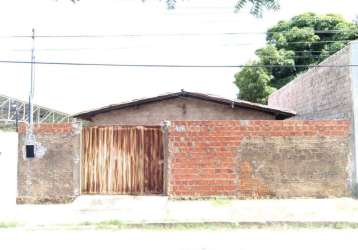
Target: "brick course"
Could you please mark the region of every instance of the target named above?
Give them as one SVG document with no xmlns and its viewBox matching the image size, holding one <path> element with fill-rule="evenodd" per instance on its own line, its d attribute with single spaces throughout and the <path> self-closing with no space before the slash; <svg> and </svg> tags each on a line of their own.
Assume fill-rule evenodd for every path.
<svg viewBox="0 0 358 250">
<path fill-rule="evenodd" d="M 168 167 L 169 185 L 168 192 L 170 196 L 175 197 L 232 196 L 244 198 L 263 197 L 310 197 L 345 196 L 350 194 L 350 150 L 348 144 L 350 122 L 345 120 L 311 121 L 285 120 L 287 121 L 173 121 L 168 129 Z M 335 157 L 329 157 L 330 153 Z"/>
<path fill-rule="evenodd" d="M 61 134 L 72 133 L 73 129 L 73 124 L 69 123 L 59 123 L 55 124 L 35 124 L 33 128 L 33 132 L 36 134 L 50 133 L 53 134 Z M 20 123 L 19 125 L 18 132 L 20 134 L 25 134 L 28 126 L 24 123 Z"/>
</svg>

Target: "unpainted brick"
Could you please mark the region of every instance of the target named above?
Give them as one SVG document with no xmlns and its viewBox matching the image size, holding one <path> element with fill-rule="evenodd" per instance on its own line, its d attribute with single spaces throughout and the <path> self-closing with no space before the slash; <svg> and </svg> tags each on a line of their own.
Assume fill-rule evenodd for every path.
<svg viewBox="0 0 358 250">
<path fill-rule="evenodd" d="M 289 197 L 341 197 L 350 195 L 350 166 L 351 154 L 349 144 L 350 121 L 346 120 L 322 120 L 312 121 L 289 120 L 285 121 L 173 121 L 172 126 L 179 125 L 187 127 L 180 134 L 181 141 L 186 143 L 176 143 L 177 133 L 169 128 L 168 138 L 169 144 L 169 195 L 173 197 L 189 196 L 193 197 L 216 196 L 235 196 L 240 198 Z M 198 127 L 205 132 L 200 136 L 192 136 L 192 130 L 196 131 Z"/>
</svg>

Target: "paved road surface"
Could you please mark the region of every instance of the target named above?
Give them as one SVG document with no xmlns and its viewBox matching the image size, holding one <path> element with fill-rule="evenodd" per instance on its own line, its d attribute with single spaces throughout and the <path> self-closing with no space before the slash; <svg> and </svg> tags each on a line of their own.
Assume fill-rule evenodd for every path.
<svg viewBox="0 0 358 250">
<path fill-rule="evenodd" d="M 77 249 L 92 250 L 90 249 L 103 250 L 115 249 L 146 250 L 218 250 L 273 249 L 277 250 L 284 249 L 296 250 L 343 249 L 356 249 L 357 243 L 358 230 L 301 229 L 297 230 L 268 229 L 245 229 L 226 231 L 148 231 L 130 230 L 110 231 L 106 230 L 64 231 L 43 231 L 39 230 L 33 231 L 29 231 L 22 229 L 0 229 L 0 249 L 8 250 L 17 249 L 56 250 Z"/>
</svg>

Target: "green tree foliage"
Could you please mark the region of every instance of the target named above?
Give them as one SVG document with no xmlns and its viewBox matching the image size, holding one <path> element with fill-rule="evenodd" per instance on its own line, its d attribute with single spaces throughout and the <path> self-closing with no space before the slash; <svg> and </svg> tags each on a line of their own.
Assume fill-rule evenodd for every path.
<svg viewBox="0 0 358 250">
<path fill-rule="evenodd" d="M 267 70 L 261 67 L 256 67 L 258 64 L 258 62 L 252 62 L 250 64 L 237 74 L 235 76 L 236 81 L 240 91 L 239 90 L 238 98 L 247 100 L 258 103 L 266 103 L 268 95 L 269 95 L 275 90 L 268 85 L 272 77 L 267 71 Z"/>
<path fill-rule="evenodd" d="M 278 0 L 239 0 L 236 5 L 236 9 L 239 10 L 243 8 L 249 4 L 251 5 L 250 13 L 255 16 L 258 17 L 262 17 L 263 12 L 265 9 L 270 10 L 276 10 L 280 9 L 280 5 Z"/>
<path fill-rule="evenodd" d="M 349 41 L 358 38 L 358 27 L 356 23 L 346 21 L 342 16 L 333 14 L 323 15 L 319 15 L 312 13 L 305 13 L 286 21 L 281 21 L 267 31 L 266 41 L 267 45 L 263 48 L 257 50 L 256 54 L 258 58 L 257 65 L 283 65 L 286 67 L 263 67 L 264 70 L 271 79 L 266 83 L 268 87 L 279 88 L 285 85 L 293 79 L 300 73 L 307 70 L 308 67 L 297 67 L 297 65 L 305 65 L 318 64 L 330 55 L 346 46 Z M 250 79 L 255 79 L 254 75 L 248 75 L 246 71 L 242 70 L 235 75 L 235 83 L 240 89 L 239 97 L 249 101 L 261 100 L 262 98 L 261 85 L 256 92 L 252 87 L 248 88 L 244 87 L 245 83 L 248 84 Z M 260 75 L 262 71 L 255 71 Z M 260 93 L 256 98 L 255 93 Z M 258 75 L 256 78 L 262 77 Z"/>
<path fill-rule="evenodd" d="M 238 0 L 236 7 L 235 5 L 236 10 L 240 10 L 250 4 L 251 5 L 250 12 L 253 15 L 257 17 L 262 17 L 263 12 L 265 9 L 270 10 L 276 10 L 280 9 L 279 0 Z M 167 5 L 168 10 L 169 9 L 175 9 L 176 4 L 178 0 L 165 0 Z M 79 0 L 69 0 L 75 3 L 81 1 Z M 146 0 L 142 0 L 143 2 Z"/>
<path fill-rule="evenodd" d="M 279 0 L 238 0 L 237 5 L 236 3 L 235 9 L 238 11 L 247 6 L 250 5 L 250 13 L 255 16 L 258 17 L 262 17 L 264 9 L 271 10 L 278 10 L 280 7 Z M 177 0 L 166 0 L 167 5 L 169 10 L 170 9 L 175 9 L 175 7 Z"/>
</svg>

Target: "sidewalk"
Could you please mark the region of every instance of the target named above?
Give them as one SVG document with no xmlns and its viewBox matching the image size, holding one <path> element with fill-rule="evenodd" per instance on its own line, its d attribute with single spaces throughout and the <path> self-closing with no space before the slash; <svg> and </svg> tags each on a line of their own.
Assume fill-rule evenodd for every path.
<svg viewBox="0 0 358 250">
<path fill-rule="evenodd" d="M 99 196 L 80 196 L 73 204 L 59 205 L 19 205 L 0 209 L 0 223 L 8 223 L 15 222 L 25 226 L 59 225 L 74 225 L 84 223 L 95 223 L 112 220 L 116 220 L 125 223 L 192 223 L 215 222 L 244 223 L 307 222 L 343 222 L 358 223 L 358 200 L 346 198 L 338 199 L 301 199 L 279 200 L 228 200 L 224 199 L 214 200 L 181 201 L 175 200 L 169 200 L 165 197 Z"/>
</svg>

